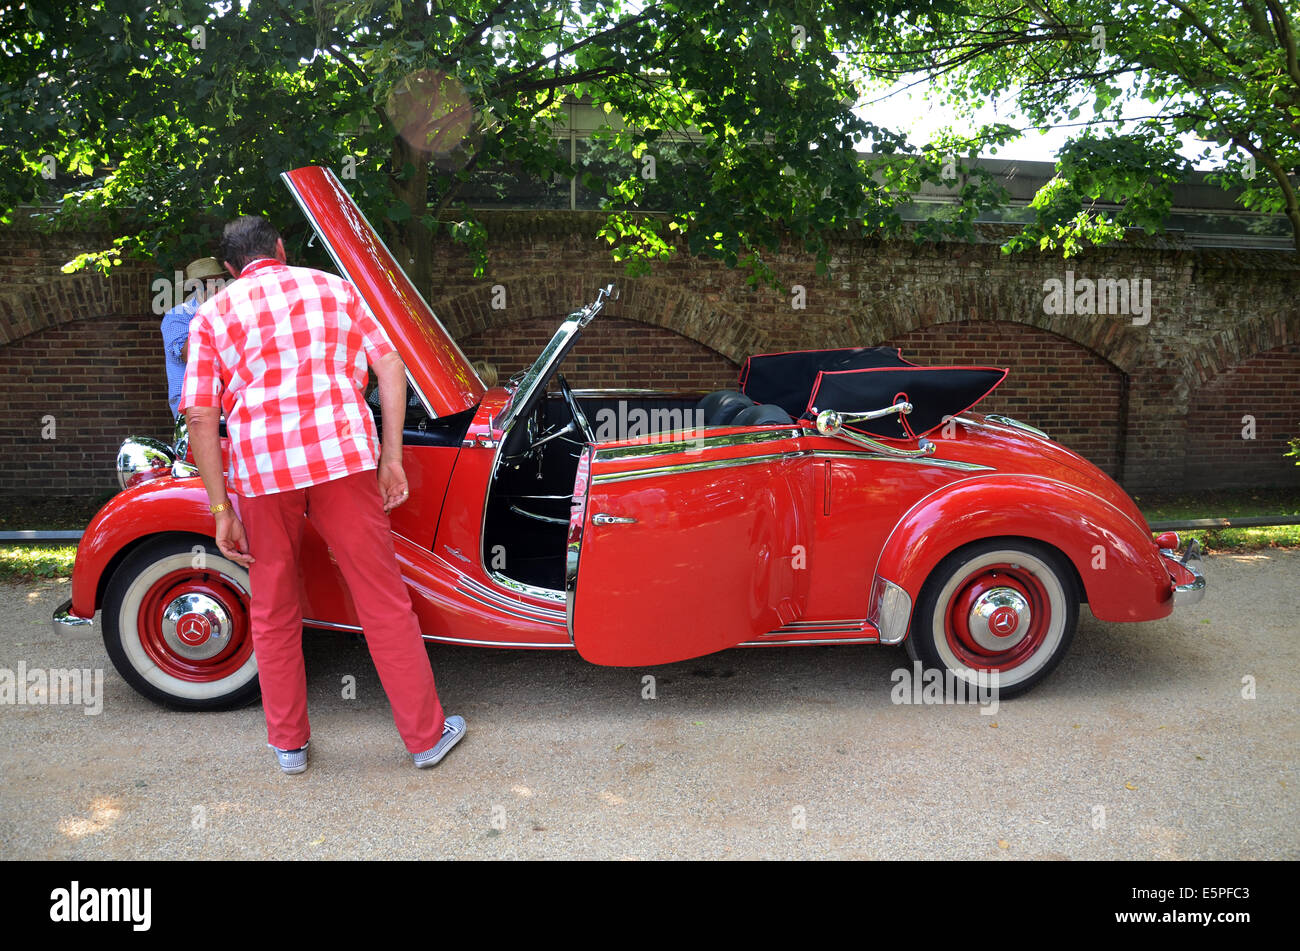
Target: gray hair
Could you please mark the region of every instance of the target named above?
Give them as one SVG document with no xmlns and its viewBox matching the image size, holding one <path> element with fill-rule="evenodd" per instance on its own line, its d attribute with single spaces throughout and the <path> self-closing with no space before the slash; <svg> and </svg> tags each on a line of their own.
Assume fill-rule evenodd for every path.
<svg viewBox="0 0 1300 951">
<path fill-rule="evenodd" d="M 251 261 L 263 257 L 274 257 L 280 236 L 274 226 L 263 216 L 247 215 L 233 220 L 225 226 L 220 245 L 220 258 L 239 272 Z"/>
</svg>

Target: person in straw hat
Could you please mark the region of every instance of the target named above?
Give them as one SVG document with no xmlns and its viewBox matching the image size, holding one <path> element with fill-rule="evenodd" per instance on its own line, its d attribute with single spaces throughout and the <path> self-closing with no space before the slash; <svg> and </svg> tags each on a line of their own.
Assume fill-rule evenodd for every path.
<svg viewBox="0 0 1300 951">
<path fill-rule="evenodd" d="M 220 291 L 225 284 L 223 268 L 215 257 L 204 257 L 192 261 L 184 271 L 184 290 L 194 289 L 184 302 L 166 312 L 161 323 L 170 409 L 173 419 L 177 416 L 187 358 L 187 347 L 190 324 L 200 304 Z"/>
</svg>

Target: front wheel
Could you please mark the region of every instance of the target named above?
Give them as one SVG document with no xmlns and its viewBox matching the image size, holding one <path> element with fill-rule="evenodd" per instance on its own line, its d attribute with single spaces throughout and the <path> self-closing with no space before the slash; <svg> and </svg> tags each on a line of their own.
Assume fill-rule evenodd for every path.
<svg viewBox="0 0 1300 951">
<path fill-rule="evenodd" d="M 1045 545 L 1023 539 L 995 539 L 966 546 L 945 558 L 933 571 L 920 592 L 906 645 L 910 657 L 928 667 L 971 683 L 995 684 L 999 698 L 1008 698 L 1023 693 L 1047 676 L 1067 652 L 1077 623 L 1079 599 L 1072 569 L 1059 553 Z"/>
<path fill-rule="evenodd" d="M 101 613 L 105 648 L 122 677 L 144 696 L 168 706 L 196 710 L 228 709 L 248 704 L 260 694 L 249 619 L 249 580 L 247 570 L 223 556 L 211 540 L 173 537 L 146 542 L 119 565 L 108 583 Z"/>
</svg>

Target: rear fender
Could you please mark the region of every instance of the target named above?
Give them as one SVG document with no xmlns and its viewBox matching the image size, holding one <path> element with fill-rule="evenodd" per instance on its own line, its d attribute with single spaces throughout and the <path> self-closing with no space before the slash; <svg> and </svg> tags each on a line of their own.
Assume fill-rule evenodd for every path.
<svg viewBox="0 0 1300 951">
<path fill-rule="evenodd" d="M 895 527 L 882 550 L 876 569 L 877 579 L 885 579 L 906 590 L 915 605 L 921 587 L 942 558 L 966 544 L 995 537 L 1016 537 L 1039 541 L 1060 551 L 1072 563 L 1094 617 L 1108 621 L 1148 621 L 1168 616 L 1172 610 L 1172 582 L 1151 536 L 1111 503 L 1080 488 L 1056 480 L 1019 476 L 978 476 L 949 485 L 916 503 Z"/>
</svg>

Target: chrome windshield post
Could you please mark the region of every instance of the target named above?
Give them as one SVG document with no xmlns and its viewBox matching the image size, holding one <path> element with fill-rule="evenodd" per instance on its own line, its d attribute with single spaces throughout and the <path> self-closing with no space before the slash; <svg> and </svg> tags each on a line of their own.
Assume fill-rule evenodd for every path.
<svg viewBox="0 0 1300 951">
<path fill-rule="evenodd" d="M 511 378 L 511 382 L 518 381 L 516 386 L 496 423 L 504 434 L 508 434 L 519 415 L 527 407 L 530 411 L 534 400 L 538 397 L 537 390 L 542 387 L 565 357 L 582 329 L 599 313 L 607 301 L 619 299 L 618 289 L 611 283 L 599 290 L 595 301 L 568 315 L 532 366 L 522 373 Z"/>
<path fill-rule="evenodd" d="M 878 410 L 850 413 L 843 413 L 833 410 L 825 410 L 819 413 L 816 419 L 816 428 L 822 435 L 838 437 L 887 455 L 903 457 L 931 456 L 936 450 L 935 444 L 923 437 L 918 439 L 918 449 L 902 449 L 887 445 L 863 434 L 847 431 L 843 428 L 846 423 L 858 422 L 882 418 L 889 415 L 910 413 L 913 408 L 911 403 L 901 402 Z"/>
</svg>

